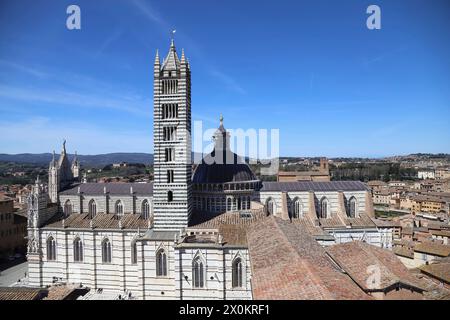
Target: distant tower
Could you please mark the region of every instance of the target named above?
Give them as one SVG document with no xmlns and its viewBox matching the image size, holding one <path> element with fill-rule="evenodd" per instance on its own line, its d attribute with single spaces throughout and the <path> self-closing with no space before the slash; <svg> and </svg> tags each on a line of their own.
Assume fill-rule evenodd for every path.
<svg viewBox="0 0 450 320">
<path fill-rule="evenodd" d="M 182 50 L 181 61 L 178 57 L 173 39 L 168 53 L 161 66 L 157 51 L 154 64 L 154 202 L 154 230 L 180 230 L 187 227 L 191 213 L 191 176 L 192 172 L 191 163 L 191 83 L 190 66 Z"/>
<path fill-rule="evenodd" d="M 80 177 L 80 166 L 79 162 L 77 158 L 77 153 L 75 150 L 75 155 L 73 160 L 72 163 L 72 167 L 71 167 L 73 178 L 78 181 Z"/>
<path fill-rule="evenodd" d="M 328 159 L 326 158 L 321 158 L 320 161 L 320 167 L 319 169 L 321 172 L 329 174 L 329 168 Z"/>
<path fill-rule="evenodd" d="M 51 162 L 50 163 L 49 167 L 48 180 L 49 178 L 48 185 L 48 192 L 50 199 L 51 203 L 57 203 L 58 201 L 58 194 L 60 185 L 59 180 L 59 171 L 58 164 L 55 159 L 55 151 L 53 151 L 53 157 Z"/>
</svg>

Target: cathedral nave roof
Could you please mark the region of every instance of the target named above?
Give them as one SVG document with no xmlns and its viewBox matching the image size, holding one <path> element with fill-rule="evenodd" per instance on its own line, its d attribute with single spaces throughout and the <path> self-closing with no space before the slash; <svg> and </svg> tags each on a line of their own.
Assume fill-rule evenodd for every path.
<svg viewBox="0 0 450 320">
<path fill-rule="evenodd" d="M 111 195 L 130 195 L 132 187 L 133 193 L 138 195 L 151 196 L 153 195 L 153 181 L 148 183 L 82 183 L 73 185 L 69 188 L 61 192 L 60 191 L 60 195 L 78 195 L 78 188 L 80 188 L 80 192 L 84 193 L 86 195 L 103 195 L 105 191 Z"/>
<path fill-rule="evenodd" d="M 285 192 L 300 191 L 308 192 L 306 191 L 320 191 L 324 192 L 331 191 L 369 191 L 368 187 L 363 183 L 359 181 L 328 181 L 324 182 L 314 181 L 283 182 L 282 182 L 262 181 L 262 187 L 260 191 L 281 191 Z"/>
</svg>

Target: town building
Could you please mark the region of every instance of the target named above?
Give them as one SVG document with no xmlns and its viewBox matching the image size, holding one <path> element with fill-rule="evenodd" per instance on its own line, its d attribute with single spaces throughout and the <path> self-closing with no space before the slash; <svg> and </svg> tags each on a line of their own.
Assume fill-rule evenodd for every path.
<svg viewBox="0 0 450 320">
<path fill-rule="evenodd" d="M 8 197 L 0 196 L 0 258 L 8 258 L 8 256 L 16 254 L 25 254 L 26 250 L 26 241 L 25 237 L 26 235 L 27 217 L 20 214 L 17 209 L 14 208 L 14 200 Z"/>
</svg>

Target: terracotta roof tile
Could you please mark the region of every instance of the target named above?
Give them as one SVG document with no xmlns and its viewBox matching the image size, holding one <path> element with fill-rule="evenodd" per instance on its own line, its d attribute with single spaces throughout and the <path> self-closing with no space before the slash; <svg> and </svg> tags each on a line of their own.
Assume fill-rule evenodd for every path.
<svg viewBox="0 0 450 320">
<path fill-rule="evenodd" d="M 326 250 L 337 264 L 348 273 L 351 278 L 358 283 L 359 286 L 365 290 L 383 290 L 397 283 L 402 283 L 406 285 L 411 286 L 423 291 L 424 287 L 408 270 L 392 251 L 384 249 L 359 241 L 353 241 L 344 244 L 340 244 L 328 247 Z M 374 273 L 369 270 L 375 266 L 379 268 L 381 278 L 379 283 L 368 283 L 369 277 Z"/>
<path fill-rule="evenodd" d="M 358 286 L 345 275 L 335 268 L 332 263 L 326 256 L 324 250 L 301 225 L 292 223 L 272 216 L 251 223 L 247 235 L 252 271 L 252 290 L 254 299 L 341 299 L 371 299 Z"/>
</svg>

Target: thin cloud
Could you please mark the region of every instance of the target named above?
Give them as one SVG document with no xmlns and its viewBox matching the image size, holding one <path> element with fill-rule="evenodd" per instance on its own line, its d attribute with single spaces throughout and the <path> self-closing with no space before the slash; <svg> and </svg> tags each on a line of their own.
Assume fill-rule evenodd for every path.
<svg viewBox="0 0 450 320">
<path fill-rule="evenodd" d="M 107 98 L 105 97 L 100 97 L 96 94 L 82 93 L 64 89 L 65 90 L 37 88 L 27 88 L 3 85 L 0 85 L 0 97 L 17 101 L 34 102 L 42 102 L 57 106 L 64 105 L 79 107 L 102 109 L 111 109 L 125 112 L 139 116 L 151 117 L 151 101 L 148 99 L 142 99 L 138 100 L 127 97 L 119 96 Z"/>
<path fill-rule="evenodd" d="M 186 43 L 189 48 L 190 52 L 197 56 L 202 62 L 203 67 L 205 67 L 209 74 L 225 84 L 230 89 L 240 94 L 245 94 L 246 92 L 233 77 L 221 71 L 211 63 L 209 62 L 207 57 L 196 43 L 195 41 L 186 34 L 182 32 L 178 35 L 177 31 L 177 37 L 182 39 L 184 43 Z M 161 14 L 148 2 L 145 2 L 141 0 L 134 0 L 129 2 L 150 21 L 158 26 L 162 34 L 168 36 L 170 31 L 175 27 L 169 24 L 167 20 L 163 18 Z"/>
<path fill-rule="evenodd" d="M 0 66 L 1 66 L 13 69 L 16 71 L 22 72 L 34 76 L 38 78 L 46 78 L 50 75 L 46 73 L 34 68 L 20 64 L 14 62 L 1 59 L 0 60 Z"/>
<path fill-rule="evenodd" d="M 0 121 L 0 131 L 3 138 L 2 152 L 11 153 L 18 153 L 29 152 L 33 153 L 50 152 L 55 149 L 60 149 L 60 141 L 67 139 L 68 147 L 71 152 L 77 151 L 84 154 L 95 154 L 121 151 L 122 152 L 146 152 L 151 153 L 153 143 L 151 130 L 121 130 L 117 127 L 109 129 L 100 127 L 82 122 L 74 121 L 64 121 L 64 123 L 55 122 L 45 117 L 31 117 L 23 120 L 14 122 L 6 121 Z M 32 139 L 30 139 L 30 132 L 34 133 Z M 35 141 L 39 141 L 38 145 Z"/>
</svg>

